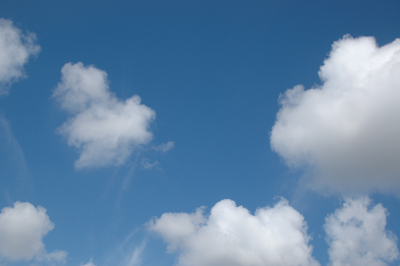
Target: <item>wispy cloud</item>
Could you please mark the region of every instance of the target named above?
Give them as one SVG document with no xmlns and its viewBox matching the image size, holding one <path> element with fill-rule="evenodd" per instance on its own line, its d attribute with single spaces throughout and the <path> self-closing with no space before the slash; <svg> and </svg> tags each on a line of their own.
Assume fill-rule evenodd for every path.
<svg viewBox="0 0 400 266">
<path fill-rule="evenodd" d="M 89 262 L 87 262 L 86 264 L 82 264 L 81 262 L 81 266 L 96 266 L 92 261 L 92 259 L 90 259 Z"/>
<path fill-rule="evenodd" d="M 25 157 L 23 150 L 18 141 L 15 137 L 12 131 L 9 123 L 1 113 L 0 116 L 0 173 L 3 177 L 2 176 L 3 185 L 3 189 L 11 189 L 6 187 L 4 181 L 8 178 L 13 181 L 16 185 L 15 193 L 11 193 L 11 198 L 16 197 L 16 196 L 21 197 L 25 196 L 30 193 L 32 189 L 30 176 L 29 169 L 26 162 Z M 13 199 L 10 203 L 14 203 Z"/>
<path fill-rule="evenodd" d="M 150 163 L 150 160 L 146 158 L 144 158 L 141 160 L 141 164 L 144 169 L 148 170 L 152 169 L 156 169 L 163 170 L 160 167 L 160 163 L 157 161 L 152 162 L 154 163 Z"/>
<path fill-rule="evenodd" d="M 159 144 L 161 145 L 155 146 L 152 148 L 157 151 L 166 152 L 170 150 L 174 147 L 175 144 L 174 141 L 168 141 L 170 142 Z"/>
<path fill-rule="evenodd" d="M 146 247 L 147 242 L 146 239 L 142 240 L 139 245 L 136 241 L 135 237 L 139 230 L 135 230 L 129 234 L 115 249 L 112 253 L 110 253 L 104 263 L 104 265 L 127 266 L 141 266 L 143 259 L 143 253 Z"/>
<path fill-rule="evenodd" d="M 68 62 L 62 69 L 62 78 L 53 95 L 61 104 L 61 107 L 70 113 L 70 118 L 59 128 L 59 132 L 68 139 L 68 144 L 77 148 L 80 154 L 79 158 L 75 163 L 76 168 L 100 167 L 111 165 L 122 165 L 128 158 L 134 149 L 151 141 L 153 135 L 149 130 L 150 123 L 155 119 L 155 111 L 141 103 L 140 97 L 136 95 L 124 101 L 117 99 L 109 89 L 106 72 L 91 66 L 85 66 L 81 63 L 72 64 Z"/>
</svg>

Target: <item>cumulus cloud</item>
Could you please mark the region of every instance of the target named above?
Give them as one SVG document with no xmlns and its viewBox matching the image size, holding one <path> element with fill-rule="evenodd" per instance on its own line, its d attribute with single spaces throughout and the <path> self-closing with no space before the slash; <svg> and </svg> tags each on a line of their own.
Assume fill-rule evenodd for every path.
<svg viewBox="0 0 400 266">
<path fill-rule="evenodd" d="M 80 62 L 75 64 L 69 63 L 65 64 L 61 71 L 62 75 L 61 81 L 55 90 L 53 96 L 60 102 L 63 109 L 69 112 L 70 118 L 59 128 L 59 132 L 68 139 L 68 144 L 77 148 L 80 154 L 79 158 L 75 163 L 75 168 L 98 167 L 123 164 L 132 153 L 134 149 L 151 141 L 153 135 L 149 130 L 149 125 L 155 118 L 155 111 L 141 103 L 141 98 L 136 95 L 124 101 L 117 99 L 115 95 L 110 92 L 107 77 L 107 73 L 92 66 L 85 66 Z"/>
<path fill-rule="evenodd" d="M 242 206 L 238 206 L 231 200 L 226 199 L 219 202 L 212 208 L 209 217 L 203 214 L 204 208 L 200 208 L 194 213 L 164 213 L 160 218 L 156 218 L 149 223 L 149 229 L 161 235 L 168 245 L 168 252 L 180 251 L 179 265 L 192 266 L 229 266 L 252 266 L 265 265 L 286 266 L 319 265 L 311 255 L 313 249 L 308 243 L 310 239 L 306 232 L 307 226 L 302 215 L 290 206 L 284 198 L 272 207 L 259 208 L 253 215 Z"/>
<path fill-rule="evenodd" d="M 318 72 L 323 84 L 307 90 L 300 84 L 286 91 L 279 99 L 281 106 L 271 133 L 271 146 L 285 161 L 289 166 L 305 170 L 305 182 L 314 189 L 326 193 L 365 193 L 378 191 L 388 193 L 398 193 L 400 188 L 400 124 L 398 120 L 400 112 L 400 38 L 380 48 L 373 37 L 354 38 L 347 35 L 332 45 L 332 51 Z"/>
<path fill-rule="evenodd" d="M 36 56 L 40 50 L 40 46 L 36 44 L 36 39 L 35 35 L 31 33 L 27 34 L 23 34 L 20 29 L 14 26 L 12 21 L 10 20 L 0 18 L 0 95 L 4 95 L 9 93 L 9 88 L 12 83 L 17 81 L 24 76 L 24 72 L 23 67 L 31 56 Z"/>
<path fill-rule="evenodd" d="M 356 266 L 384 266 L 398 257 L 397 240 L 394 234 L 385 230 L 387 213 L 386 209 L 380 204 L 378 204 L 372 207 L 369 199 L 365 197 L 363 198 L 346 198 L 343 207 L 337 210 L 326 218 L 325 230 L 327 234 L 327 240 L 330 247 L 329 254 L 332 266 L 345 266 L 349 265 Z"/>
<path fill-rule="evenodd" d="M 49 253 L 46 252 L 44 244 L 42 240 L 45 235 L 54 228 L 54 224 L 50 220 L 44 208 L 40 206 L 36 207 L 27 202 L 16 202 L 13 207 L 6 207 L 1 210 L 0 217 L 0 256 L 5 259 L 13 261 L 23 260 L 27 261 L 31 260 L 35 257 L 37 261 L 51 261 L 64 262 L 67 255 L 65 251 L 56 251 Z"/>
</svg>

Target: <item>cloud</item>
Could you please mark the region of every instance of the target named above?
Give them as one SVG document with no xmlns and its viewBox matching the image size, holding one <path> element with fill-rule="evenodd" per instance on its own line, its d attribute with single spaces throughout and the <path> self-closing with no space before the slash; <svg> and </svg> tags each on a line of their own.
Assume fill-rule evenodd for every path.
<svg viewBox="0 0 400 266">
<path fill-rule="evenodd" d="M 146 242 L 143 242 L 139 247 L 135 247 L 131 253 L 130 254 L 128 253 L 126 257 L 119 263 L 119 265 L 128 266 L 138 266 L 142 264 L 142 254 L 145 248 L 146 244 Z"/>
<path fill-rule="evenodd" d="M 282 199 L 273 207 L 260 208 L 253 215 L 242 206 L 238 206 L 231 200 L 226 199 L 219 202 L 212 208 L 208 217 L 203 214 L 204 208 L 200 208 L 194 213 L 164 213 L 160 218 L 156 218 L 148 224 L 150 230 L 161 235 L 168 245 L 168 252 L 180 251 L 179 265 L 192 266 L 212 266 L 217 265 L 222 266 L 226 265 L 232 266 L 283 265 L 287 266 L 294 265 L 298 266 L 307 265 L 319 265 L 311 255 L 313 249 L 308 243 L 310 239 L 306 232 L 307 226 L 302 215 L 290 206 L 286 200 Z"/>
<path fill-rule="evenodd" d="M 53 96 L 61 103 L 61 107 L 72 116 L 59 128 L 59 132 L 68 139 L 68 144 L 77 148 L 80 154 L 79 158 L 75 163 L 75 168 L 98 167 L 123 164 L 138 146 L 146 144 L 151 141 L 153 135 L 149 130 L 149 125 L 155 118 L 155 111 L 141 103 L 141 98 L 136 95 L 124 101 L 117 99 L 115 95 L 109 91 L 107 73 L 92 66 L 85 66 L 80 62 L 75 64 L 69 63 L 65 64 L 61 71 L 62 75 L 61 81 L 55 90 Z"/>
<path fill-rule="evenodd" d="M 2 176 L 2 187 L 5 188 L 6 186 L 5 179 L 6 181 L 5 175 L 12 179 L 16 181 L 17 188 L 16 189 L 17 191 L 22 192 L 26 195 L 30 188 L 30 178 L 29 169 L 26 162 L 24 153 L 18 141 L 13 134 L 9 123 L 1 113 L 0 116 L 0 176 Z"/>
<path fill-rule="evenodd" d="M 136 236 L 139 230 L 134 230 L 110 253 L 108 255 L 106 259 L 103 264 L 104 265 L 127 266 L 138 266 L 142 265 L 143 258 L 143 253 L 146 247 L 147 242 L 146 239 L 141 240 L 139 245 Z"/>
<path fill-rule="evenodd" d="M 44 208 L 40 206 L 36 208 L 31 204 L 27 202 L 15 202 L 13 207 L 6 207 L 1 210 L 0 217 L 0 256 L 5 259 L 13 261 L 18 261 L 23 260 L 27 261 L 31 260 L 35 257 L 37 261 L 51 261 L 64 262 L 67 255 L 65 251 L 56 251 L 49 253 L 46 252 L 44 244 L 42 240 L 45 235 L 54 228 L 54 224 L 50 220 Z"/>
<path fill-rule="evenodd" d="M 342 208 L 337 210 L 326 218 L 325 230 L 327 234 L 327 241 L 330 247 L 328 251 L 332 266 L 343 266 L 347 265 L 358 266 L 383 266 L 397 258 L 399 253 L 396 245 L 397 239 L 392 233 L 385 230 L 387 213 L 386 209 L 380 204 L 371 207 L 371 202 L 367 197 L 361 198 L 346 198 Z"/>
<path fill-rule="evenodd" d="M 152 162 L 154 163 L 150 163 L 149 159 L 145 158 L 144 157 L 141 161 L 141 163 L 142 167 L 146 170 L 149 170 L 154 168 L 160 170 L 162 170 L 160 166 L 160 163 L 157 161 Z"/>
<path fill-rule="evenodd" d="M 92 261 L 92 259 L 90 259 L 90 261 L 88 263 L 84 264 L 81 263 L 81 266 L 96 266 Z"/>
<path fill-rule="evenodd" d="M 170 150 L 174 147 L 174 141 L 168 141 L 170 142 L 160 144 L 160 145 L 153 147 L 153 149 L 157 151 L 166 152 Z"/>
<path fill-rule="evenodd" d="M 286 91 L 279 99 L 281 106 L 271 133 L 271 146 L 285 161 L 291 167 L 305 170 L 304 182 L 315 190 L 325 193 L 366 193 L 371 192 L 398 193 L 400 188 L 400 124 L 398 120 L 400 112 L 400 38 L 380 48 L 373 37 L 354 38 L 347 35 L 332 45 L 332 51 L 318 72 L 323 84 L 307 90 L 300 84 Z"/>
<path fill-rule="evenodd" d="M 40 51 L 40 46 L 36 44 L 36 37 L 33 33 L 23 34 L 19 28 L 14 26 L 12 21 L 10 20 L 0 18 L 0 95 L 8 95 L 10 87 L 12 83 L 17 81 L 24 76 L 24 72 L 23 67 L 31 56 L 36 56 Z"/>
</svg>

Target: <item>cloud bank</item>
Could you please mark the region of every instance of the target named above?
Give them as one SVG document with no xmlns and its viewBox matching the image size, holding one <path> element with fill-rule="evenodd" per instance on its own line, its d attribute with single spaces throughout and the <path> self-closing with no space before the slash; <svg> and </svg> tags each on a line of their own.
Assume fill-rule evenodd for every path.
<svg viewBox="0 0 400 266">
<path fill-rule="evenodd" d="M 36 207 L 27 202 L 16 202 L 13 207 L 6 207 L 1 210 L 0 217 L 0 256 L 1 258 L 13 261 L 18 261 L 22 260 L 29 261 L 34 258 L 38 261 L 51 261 L 64 262 L 67 255 L 66 251 L 56 251 L 49 253 L 46 252 L 44 244 L 42 240 L 45 235 L 54 228 L 54 224 L 50 220 L 44 208 L 40 206 Z"/>
<path fill-rule="evenodd" d="M 40 46 L 36 44 L 36 39 L 35 35 L 31 33 L 27 34 L 23 34 L 20 29 L 14 26 L 12 21 L 10 20 L 0 18 L 0 96 L 9 94 L 10 85 L 24 76 L 24 72 L 23 67 L 31 56 L 36 56 L 40 50 Z"/>
<path fill-rule="evenodd" d="M 208 217 L 203 214 L 203 208 L 199 208 L 196 212 L 191 214 L 183 213 L 165 213 L 159 218 L 155 219 L 149 223 L 149 229 L 161 235 L 168 244 L 168 252 L 180 250 L 179 265 L 192 266 L 249 266 L 278 265 L 287 266 L 294 265 L 298 266 L 309 265 L 319 265 L 311 255 L 313 249 L 308 243 L 310 239 L 306 232 L 307 226 L 302 215 L 290 206 L 286 200 L 282 200 L 272 207 L 261 208 L 253 215 L 242 206 L 236 206 L 235 202 L 229 199 L 218 202 L 212 209 Z"/>
<path fill-rule="evenodd" d="M 270 141 L 272 149 L 278 153 L 291 168 L 305 169 L 304 182 L 312 188 L 324 193 L 367 193 L 371 192 L 398 193 L 400 188 L 400 124 L 398 120 L 400 112 L 400 38 L 380 48 L 373 37 L 354 38 L 347 35 L 332 45 L 332 51 L 318 72 L 323 84 L 307 90 L 300 84 L 286 91 L 279 99 L 281 105 L 275 124 L 272 129 Z"/>
<path fill-rule="evenodd" d="M 238 206 L 231 200 L 226 199 L 219 202 L 212 208 L 209 216 L 203 215 L 204 207 L 199 208 L 195 213 L 164 213 L 160 218 L 156 218 L 149 222 L 149 230 L 158 233 L 168 245 L 166 250 L 170 253 L 179 251 L 178 265 L 193 266 L 261 266 L 270 265 L 279 266 L 320 265 L 312 256 L 312 247 L 309 243 L 310 239 L 306 232 L 307 226 L 302 215 L 290 206 L 286 200 L 282 199 L 273 207 L 259 208 L 253 216 L 243 206 Z M 358 198 L 345 198 L 343 206 L 326 217 L 324 226 L 330 261 L 328 265 L 335 266 L 384 266 L 398 258 L 397 238 L 393 233 L 385 229 L 387 213 L 386 209 L 380 204 L 372 206 L 369 198 L 365 197 Z"/>
<path fill-rule="evenodd" d="M 383 266 L 394 260 L 398 257 L 397 240 L 393 233 L 385 231 L 387 211 L 380 203 L 370 208 L 370 200 L 364 197 L 356 199 L 346 198 L 342 208 L 337 210 L 326 218 L 325 229 L 327 236 L 327 241 L 330 247 L 328 251 L 332 266 L 344 266 L 348 265 L 357 266 Z"/>
<path fill-rule="evenodd" d="M 149 130 L 149 125 L 155 118 L 155 111 L 141 103 L 141 98 L 136 95 L 124 101 L 117 99 L 115 95 L 110 92 L 107 77 L 107 73 L 92 66 L 85 66 L 80 62 L 75 64 L 69 63 L 65 64 L 61 71 L 62 75 L 61 80 L 54 92 L 53 96 L 61 103 L 61 107 L 72 116 L 59 128 L 59 132 L 68 139 L 68 144 L 77 148 L 80 154 L 79 158 L 75 163 L 75 168 L 98 167 L 123 164 L 131 154 L 134 149 L 151 141 L 153 135 Z"/>
</svg>

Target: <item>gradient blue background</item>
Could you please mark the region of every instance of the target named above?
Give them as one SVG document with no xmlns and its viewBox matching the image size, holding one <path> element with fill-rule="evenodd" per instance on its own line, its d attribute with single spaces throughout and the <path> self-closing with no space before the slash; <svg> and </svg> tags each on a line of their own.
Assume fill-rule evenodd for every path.
<svg viewBox="0 0 400 266">
<path fill-rule="evenodd" d="M 0 17 L 10 19 L 22 30 L 35 33 L 42 49 L 38 57 L 25 66 L 27 78 L 13 85 L 9 96 L 0 98 L 0 113 L 8 122 L 8 130 L 0 131 L 0 208 L 11 205 L 17 200 L 43 206 L 56 226 L 44 239 L 47 250 L 61 249 L 69 252 L 67 266 L 85 263 L 92 257 L 96 265 L 113 265 L 124 252 L 146 243 L 142 265 L 173 265 L 176 256 L 166 254 L 162 240 L 147 232 L 144 223 L 165 212 L 190 212 L 203 205 L 211 208 L 219 200 L 230 198 L 251 211 L 276 202 L 276 196 L 285 197 L 308 221 L 315 258 L 324 266 L 328 261 L 323 225 L 326 215 L 341 205 L 337 197 L 324 197 L 298 187 L 296 182 L 301 173 L 290 171 L 269 147 L 269 135 L 279 108 L 277 99 L 286 89 L 302 83 L 307 88 L 319 83 L 318 70 L 330 51 L 332 43 L 348 33 L 354 36 L 374 36 L 381 46 L 400 36 L 400 1 L 167 1 L 80 1 L 70 0 L 6 1 L 0 0 Z M 80 61 L 87 65 L 92 64 L 108 73 L 111 90 L 122 100 L 138 93 L 143 103 L 156 111 L 157 117 L 152 126 L 154 139 L 150 146 L 173 140 L 176 147 L 162 155 L 149 149 L 137 150 L 124 166 L 76 171 L 72 164 L 79 156 L 55 130 L 68 118 L 51 96 L 60 79 L 60 69 L 66 63 Z M 398 199 L 390 196 L 373 195 L 374 202 L 381 202 L 390 212 L 387 228 L 400 237 L 400 205 Z M 160 162 L 159 169 L 145 170 L 139 163 L 142 158 Z M 128 244 L 118 251 L 118 247 L 131 234 Z"/>
</svg>

